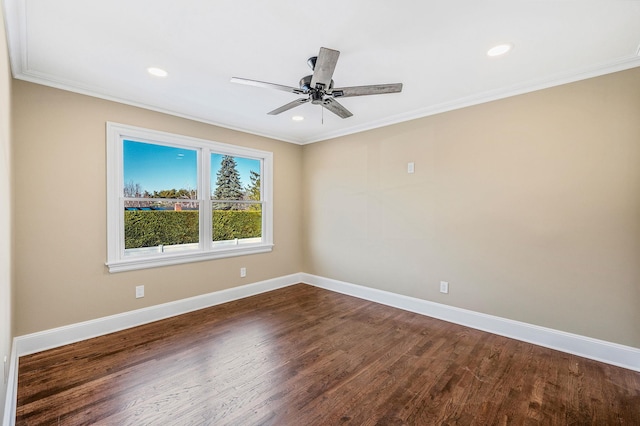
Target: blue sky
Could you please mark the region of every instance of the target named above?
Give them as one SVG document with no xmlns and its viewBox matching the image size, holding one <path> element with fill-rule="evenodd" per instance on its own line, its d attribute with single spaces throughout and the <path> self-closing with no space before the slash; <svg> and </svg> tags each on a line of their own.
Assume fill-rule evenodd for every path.
<svg viewBox="0 0 640 426">
<path fill-rule="evenodd" d="M 142 189 L 150 192 L 168 189 L 197 189 L 197 150 L 171 147 L 125 140 L 123 145 L 124 159 L 124 183 L 132 181 L 141 185 Z M 249 175 L 250 169 L 260 173 L 260 164 L 259 160 L 235 157 L 238 171 L 241 177 L 241 182 L 244 188 L 250 183 Z M 214 190 L 216 175 L 219 168 L 222 155 L 218 154 L 212 154 L 212 191 Z"/>
</svg>

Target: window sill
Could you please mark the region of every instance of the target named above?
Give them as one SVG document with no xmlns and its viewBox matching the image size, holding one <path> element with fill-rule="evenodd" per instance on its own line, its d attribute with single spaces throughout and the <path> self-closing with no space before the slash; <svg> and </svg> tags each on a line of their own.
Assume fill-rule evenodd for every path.
<svg viewBox="0 0 640 426">
<path fill-rule="evenodd" d="M 255 254 L 271 252 L 273 248 L 273 244 L 261 244 L 257 245 L 219 249 L 214 251 L 182 253 L 176 254 L 167 254 L 162 256 L 146 257 L 138 257 L 130 259 L 115 261 L 106 263 L 110 273 L 122 272 L 143 269 L 203 261 L 232 257 Z"/>
</svg>

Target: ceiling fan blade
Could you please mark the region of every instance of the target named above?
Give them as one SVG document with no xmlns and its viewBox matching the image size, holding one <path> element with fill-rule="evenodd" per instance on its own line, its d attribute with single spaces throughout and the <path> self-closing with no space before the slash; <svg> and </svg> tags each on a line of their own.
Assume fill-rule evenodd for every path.
<svg viewBox="0 0 640 426">
<path fill-rule="evenodd" d="M 325 90 L 329 89 L 334 71 L 335 69 L 340 52 L 332 49 L 321 47 L 316 61 L 311 83 L 311 88 L 316 88 L 318 84 L 322 84 Z"/>
<path fill-rule="evenodd" d="M 274 110 L 269 112 L 268 115 L 276 115 L 296 107 L 303 104 L 307 102 L 309 102 L 310 98 L 301 98 L 295 100 L 280 107 Z"/>
<path fill-rule="evenodd" d="M 337 101 L 331 98 L 326 98 L 321 105 L 325 108 L 342 118 L 347 118 L 352 116 L 353 114 Z"/>
<path fill-rule="evenodd" d="M 346 87 L 333 89 L 331 93 L 332 97 L 347 97 L 393 93 L 397 93 L 402 91 L 403 83 L 396 83 L 394 84 L 385 84 L 361 86 Z"/>
<path fill-rule="evenodd" d="M 304 94 L 303 90 L 293 87 L 259 81 L 235 77 L 232 77 L 230 82 L 240 84 L 248 85 L 257 87 L 268 88 L 274 89 L 296 94 Z"/>
</svg>

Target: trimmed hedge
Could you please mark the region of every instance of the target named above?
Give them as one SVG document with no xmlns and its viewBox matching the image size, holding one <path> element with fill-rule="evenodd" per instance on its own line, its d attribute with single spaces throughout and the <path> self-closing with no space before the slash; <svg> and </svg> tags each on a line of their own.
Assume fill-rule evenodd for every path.
<svg viewBox="0 0 640 426">
<path fill-rule="evenodd" d="M 239 210 L 213 210 L 213 241 L 220 241 L 247 238 L 261 237 L 262 233 L 261 224 L 262 226 L 262 216 L 261 211 Z"/>
<path fill-rule="evenodd" d="M 152 247 L 160 245 L 169 245 L 198 243 L 199 231 L 198 211 L 154 211 L 124 211 L 125 249 L 145 247 Z M 214 210 L 212 221 L 214 233 L 213 241 L 231 240 L 236 239 L 260 237 L 261 233 L 262 216 L 260 211 Z"/>
</svg>

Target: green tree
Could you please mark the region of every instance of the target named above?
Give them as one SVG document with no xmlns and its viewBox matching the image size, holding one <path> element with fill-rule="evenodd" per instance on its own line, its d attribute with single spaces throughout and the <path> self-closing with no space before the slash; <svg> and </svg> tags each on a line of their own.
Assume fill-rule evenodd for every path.
<svg viewBox="0 0 640 426">
<path fill-rule="evenodd" d="M 247 186 L 245 193 L 245 199 L 248 200 L 261 201 L 261 191 L 260 174 L 250 169 L 250 182 Z M 249 205 L 249 210 L 260 210 L 260 206 L 255 204 Z"/>
<path fill-rule="evenodd" d="M 192 189 L 184 189 L 186 188 L 178 189 L 172 189 L 158 191 L 154 191 L 152 198 L 168 198 L 172 199 L 176 198 L 183 199 L 193 200 L 197 199 L 197 191 Z"/>
<path fill-rule="evenodd" d="M 221 167 L 217 173 L 216 187 L 213 196 L 214 199 L 219 200 L 242 200 L 244 196 L 244 192 L 241 184 L 239 172 L 237 170 L 237 165 L 233 156 L 223 155 L 221 162 Z M 223 203 L 218 203 L 213 207 L 218 210 L 238 210 L 242 208 L 242 204 Z"/>
</svg>

